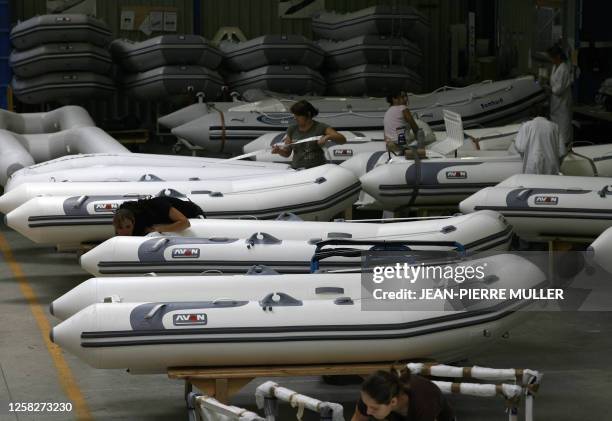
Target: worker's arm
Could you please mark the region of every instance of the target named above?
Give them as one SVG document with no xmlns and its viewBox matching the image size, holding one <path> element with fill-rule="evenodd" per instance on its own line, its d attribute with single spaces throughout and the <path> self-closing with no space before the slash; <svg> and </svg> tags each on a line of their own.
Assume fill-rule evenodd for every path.
<svg viewBox="0 0 612 421">
<path fill-rule="evenodd" d="M 326 127 L 325 134 L 318 140 L 318 144 L 321 146 L 325 145 L 329 140 L 333 141 L 337 144 L 342 144 L 346 143 L 347 140 L 346 140 L 345 136 L 339 133 L 334 129 L 330 127 Z"/>
<path fill-rule="evenodd" d="M 282 147 L 277 144 L 272 147 L 272 149 L 271 153 L 274 154 L 279 154 L 279 155 L 287 158 L 291 155 L 292 151 L 292 146 L 287 146 L 291 144 L 292 143 L 292 139 L 287 134 L 284 141 L 284 142 L 286 146 L 283 147 Z"/>
<path fill-rule="evenodd" d="M 419 128 L 409 109 L 405 108 L 403 111 L 403 116 L 406 121 L 408 123 L 414 134 L 414 138 L 416 139 Z"/>
<path fill-rule="evenodd" d="M 172 206 L 169 211 L 168 217 L 172 222 L 168 224 L 158 224 L 148 228 L 147 232 L 177 232 L 182 231 L 190 227 L 190 223 L 187 217 L 182 213 Z"/>
<path fill-rule="evenodd" d="M 551 79 L 551 90 L 553 95 L 559 96 L 563 95 L 566 91 L 571 85 L 571 76 L 569 71 L 567 65 L 563 65 L 565 66 L 560 67 L 556 73 L 555 72 L 555 77 Z"/>
<path fill-rule="evenodd" d="M 368 421 L 369 419 L 370 418 L 366 415 L 363 415 L 359 410 L 357 406 L 356 405 L 354 413 L 351 419 L 351 421 Z"/>
</svg>

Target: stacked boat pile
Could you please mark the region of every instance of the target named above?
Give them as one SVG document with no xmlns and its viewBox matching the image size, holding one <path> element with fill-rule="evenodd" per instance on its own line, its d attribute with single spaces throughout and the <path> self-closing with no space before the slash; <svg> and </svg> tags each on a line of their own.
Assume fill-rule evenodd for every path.
<svg viewBox="0 0 612 421">
<path fill-rule="evenodd" d="M 232 90 L 242 93 L 249 89 L 261 89 L 275 92 L 301 95 L 310 94 L 323 94 L 325 90 L 325 81 L 317 70 L 323 62 L 324 52 L 310 40 L 300 35 L 266 35 L 243 42 L 222 41 L 218 47 L 226 54 L 223 63 L 226 73 L 226 81 Z"/>
<path fill-rule="evenodd" d="M 12 30 L 10 36 L 15 49 L 10 56 L 10 64 L 15 75 L 12 83 L 13 91 L 20 101 L 30 104 L 53 102 L 69 103 L 74 100 L 80 100 L 112 94 L 116 87 L 110 75 L 112 68 L 112 60 L 106 48 L 110 41 L 111 33 L 105 23 L 89 16 L 76 14 L 61 14 L 37 16 L 16 25 Z"/>
<path fill-rule="evenodd" d="M 385 5 L 378 5 L 352 13 L 342 14 L 331 12 L 320 12 L 312 17 L 312 32 L 322 39 L 318 43 L 326 53 L 325 66 L 328 85 L 328 94 L 357 96 L 366 95 L 384 96 L 390 93 L 402 91 L 411 92 L 421 92 L 423 82 L 418 70 L 422 55 L 417 43 L 425 38 L 429 28 L 427 20 L 414 8 L 407 6 L 393 7 Z"/>
<path fill-rule="evenodd" d="M 195 94 L 199 92 L 204 93 L 207 99 L 217 99 L 220 95 L 224 82 L 221 76 L 216 71 L 222 61 L 222 53 L 201 36 L 195 35 L 163 35 L 140 42 L 135 42 L 125 39 L 118 39 L 113 41 L 110 46 L 110 50 L 115 61 L 123 69 L 122 82 L 123 86 L 129 95 L 141 100 L 159 100 L 178 95 Z"/>
</svg>

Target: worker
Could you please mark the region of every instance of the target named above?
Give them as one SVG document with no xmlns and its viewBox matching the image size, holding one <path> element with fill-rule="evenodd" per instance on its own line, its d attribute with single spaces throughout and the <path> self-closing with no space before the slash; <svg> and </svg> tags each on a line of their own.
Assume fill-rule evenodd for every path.
<svg viewBox="0 0 612 421">
<path fill-rule="evenodd" d="M 278 154 L 284 157 L 289 157 L 293 152 L 291 167 L 295 169 L 302 168 L 312 168 L 326 163 L 325 153 L 322 148 L 327 144 L 332 141 L 338 144 L 342 144 L 346 143 L 346 138 L 331 127 L 324 123 L 314 120 L 314 117 L 318 114 L 318 110 L 310 103 L 304 100 L 300 100 L 292 105 L 290 110 L 294 117 L 296 124 L 289 127 L 286 133 L 284 145 L 274 145 L 272 149 L 272 154 Z M 292 143 L 303 139 L 316 136 L 320 136 L 319 140 L 292 145 Z"/>
<path fill-rule="evenodd" d="M 430 381 L 420 376 L 412 374 L 407 369 L 401 373 L 393 369 L 389 371 L 378 371 L 366 378 L 361 387 L 361 397 L 357 404 L 356 409 L 351 421 L 368 421 L 371 417 L 378 420 L 397 421 L 454 421 L 455 417 L 452 409 L 444 396 L 436 385 Z"/>
<path fill-rule="evenodd" d="M 417 139 L 417 136 L 419 128 L 408 107 L 408 95 L 404 92 L 397 92 L 386 97 L 387 101 L 390 105 L 384 116 L 384 134 L 387 145 L 391 145 L 396 143 L 399 135 L 404 132 L 404 128 L 408 125 L 414 134 L 414 139 Z"/>
<path fill-rule="evenodd" d="M 560 167 L 560 159 L 566 152 L 565 144 L 561 141 L 557 124 L 548 120 L 545 117 L 539 116 L 521 125 L 515 140 L 514 147 L 523 156 L 523 173 L 528 174 L 550 174 L 555 175 L 559 173 Z"/>
<path fill-rule="evenodd" d="M 152 232 L 177 232 L 182 231 L 190 227 L 189 218 L 204 217 L 204 213 L 200 207 L 190 201 L 171 197 L 153 197 L 155 198 L 124 202 L 115 213 L 113 219 L 113 223 L 116 235 L 127 236 L 142 236 Z"/>
<path fill-rule="evenodd" d="M 572 94 L 571 92 L 572 78 L 569 65 L 565 53 L 561 47 L 555 45 L 548 50 L 548 54 L 553 65 L 550 80 L 550 85 L 547 89 L 550 95 L 550 119 L 558 125 L 560 140 L 567 146 L 573 141 L 572 114 Z"/>
</svg>

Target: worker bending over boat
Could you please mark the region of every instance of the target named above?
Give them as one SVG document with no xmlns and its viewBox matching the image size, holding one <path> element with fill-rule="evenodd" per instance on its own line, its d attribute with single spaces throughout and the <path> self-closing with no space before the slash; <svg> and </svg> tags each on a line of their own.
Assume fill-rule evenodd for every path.
<svg viewBox="0 0 612 421">
<path fill-rule="evenodd" d="M 142 236 L 152 232 L 177 232 L 182 231 L 190 227 L 189 218 L 204 217 L 204 213 L 200 207 L 193 202 L 172 197 L 153 197 L 155 198 L 124 202 L 116 212 L 113 218 L 113 223 L 116 235 L 129 236 Z"/>
<path fill-rule="evenodd" d="M 455 417 L 452 409 L 439 388 L 432 382 L 420 376 L 411 374 L 409 370 L 398 371 L 392 369 L 388 371 L 377 371 L 364 380 L 361 387 L 361 397 L 357 404 L 356 409 L 351 421 L 368 421 L 371 417 L 377 420 L 398 421 L 454 421 Z"/>
<path fill-rule="evenodd" d="M 274 145 L 272 149 L 272 154 L 278 154 L 284 157 L 289 157 L 293 152 L 291 167 L 295 169 L 302 168 L 312 168 L 326 163 L 325 153 L 322 148 L 329 142 L 333 141 L 337 144 L 342 144 L 346 143 L 346 138 L 331 127 L 324 123 L 314 120 L 314 116 L 318 115 L 318 110 L 310 103 L 304 100 L 300 100 L 292 105 L 290 110 L 294 117 L 297 124 L 289 126 L 286 134 L 284 147 L 280 145 Z M 321 136 L 317 141 L 307 142 L 293 145 L 291 144 L 300 140 L 316 136 Z"/>
</svg>

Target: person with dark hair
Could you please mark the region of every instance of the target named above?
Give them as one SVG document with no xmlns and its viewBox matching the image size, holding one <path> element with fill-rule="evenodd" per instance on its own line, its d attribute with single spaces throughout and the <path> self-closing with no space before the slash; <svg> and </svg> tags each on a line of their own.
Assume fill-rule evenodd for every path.
<svg viewBox="0 0 612 421">
<path fill-rule="evenodd" d="M 351 421 L 367 421 L 371 419 L 393 421 L 454 421 L 455 417 L 452 409 L 438 387 L 430 381 L 420 376 L 411 374 L 408 370 L 399 372 L 392 368 L 390 371 L 378 371 L 366 378 L 361 387 L 361 397 L 357 404 L 356 409 Z"/>
<path fill-rule="evenodd" d="M 124 202 L 115 213 L 113 219 L 113 225 L 115 229 L 115 235 L 130 236 L 142 236 L 152 232 L 177 232 L 182 231 L 190 227 L 190 223 L 188 218 L 204 217 L 204 213 L 200 207 L 193 202 L 171 197 L 153 197 L 155 198 Z"/>
<path fill-rule="evenodd" d="M 275 144 L 271 152 L 286 157 L 293 155 L 291 167 L 295 169 L 302 168 L 310 168 L 324 164 L 327 162 L 322 148 L 330 141 L 340 144 L 346 143 L 346 138 L 331 127 L 324 123 L 314 120 L 314 117 L 318 114 L 318 110 L 310 103 L 304 100 L 300 100 L 292 105 L 290 110 L 295 119 L 296 124 L 289 127 L 286 134 L 284 147 Z M 320 136 L 317 141 L 308 142 L 292 145 L 294 142 L 311 137 Z"/>
<path fill-rule="evenodd" d="M 405 130 L 406 123 L 414 133 L 414 139 L 417 139 L 417 135 L 419 128 L 408 107 L 408 95 L 404 92 L 397 92 L 386 96 L 387 101 L 390 105 L 384 116 L 384 137 L 388 145 L 398 140 L 398 135 Z"/>
<path fill-rule="evenodd" d="M 561 47 L 555 45 L 548 50 L 548 54 L 553 65 L 550 80 L 550 86 L 546 87 L 550 95 L 550 118 L 559 128 L 559 135 L 560 139 L 564 145 L 568 145 L 573 140 L 572 119 L 572 95 L 571 91 L 572 79 L 570 70 L 565 53 Z"/>
</svg>

